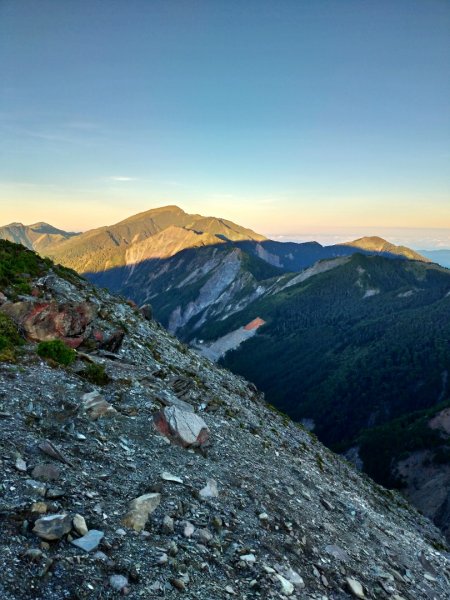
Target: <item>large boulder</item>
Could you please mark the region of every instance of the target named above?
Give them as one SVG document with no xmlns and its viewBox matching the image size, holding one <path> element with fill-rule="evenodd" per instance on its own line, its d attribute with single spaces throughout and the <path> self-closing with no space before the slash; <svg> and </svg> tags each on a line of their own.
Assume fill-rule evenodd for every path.
<svg viewBox="0 0 450 600">
<path fill-rule="evenodd" d="M 167 406 L 154 415 L 154 425 L 159 432 L 167 437 L 172 441 L 184 447 L 203 447 L 208 444 L 210 432 L 204 420 L 193 412 L 179 409 L 175 406 Z"/>
<path fill-rule="evenodd" d="M 44 341 L 56 339 L 60 339 L 73 348 L 80 346 L 90 333 L 89 327 L 96 315 L 97 309 L 93 304 L 86 302 L 75 303 L 71 302 L 64 303 L 33 301 L 21 301 L 14 303 L 6 303 L 1 306 L 1 311 L 8 315 L 23 331 L 29 340 L 36 341 Z"/>
</svg>

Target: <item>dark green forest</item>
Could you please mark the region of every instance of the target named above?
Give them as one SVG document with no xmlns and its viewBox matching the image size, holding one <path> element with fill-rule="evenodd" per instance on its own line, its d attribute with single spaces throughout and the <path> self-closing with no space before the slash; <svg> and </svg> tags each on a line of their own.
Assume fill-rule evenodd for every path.
<svg viewBox="0 0 450 600">
<path fill-rule="evenodd" d="M 335 450 L 342 451 L 354 444 L 363 430 L 388 423 L 405 415 L 434 407 L 448 398 L 444 373 L 450 370 L 450 271 L 436 266 L 417 262 L 355 255 L 344 265 L 262 299 L 224 321 L 206 326 L 199 334 L 206 339 L 212 339 L 246 323 L 258 315 L 268 322 L 256 336 L 225 357 L 223 365 L 255 382 L 264 392 L 269 402 L 295 419 L 312 418 L 316 425 L 315 432 L 320 439 Z M 367 290 L 376 290 L 375 295 L 367 296 Z"/>
</svg>

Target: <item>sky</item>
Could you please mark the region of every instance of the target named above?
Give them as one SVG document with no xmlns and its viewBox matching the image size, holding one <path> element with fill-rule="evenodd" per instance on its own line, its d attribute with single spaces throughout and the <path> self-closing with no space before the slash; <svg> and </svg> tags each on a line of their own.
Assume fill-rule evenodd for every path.
<svg viewBox="0 0 450 600">
<path fill-rule="evenodd" d="M 406 228 L 410 235 L 434 237 L 437 228 L 450 232 L 450 3 L 446 0 L 163 0 L 0 0 L 0 223 L 46 221 L 65 229 L 80 230 L 115 222 L 141 211 L 167 204 L 177 204 L 187 211 L 226 217 L 268 235 L 289 237 Z"/>
</svg>

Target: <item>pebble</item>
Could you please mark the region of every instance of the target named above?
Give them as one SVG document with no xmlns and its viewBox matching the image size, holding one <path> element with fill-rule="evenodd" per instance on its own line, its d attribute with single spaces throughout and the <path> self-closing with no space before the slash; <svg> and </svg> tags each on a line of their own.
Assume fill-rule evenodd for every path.
<svg viewBox="0 0 450 600">
<path fill-rule="evenodd" d="M 163 518 L 162 529 L 163 533 L 168 534 L 172 534 L 174 531 L 174 519 L 167 515 Z"/>
<path fill-rule="evenodd" d="M 200 490 L 199 495 L 203 498 L 214 498 L 218 497 L 219 493 L 218 492 L 217 482 L 213 479 L 208 479 L 205 487 Z"/>
<path fill-rule="evenodd" d="M 256 558 L 254 554 L 252 553 L 243 555 L 239 556 L 240 560 L 249 563 L 254 563 L 256 562 Z"/>
<path fill-rule="evenodd" d="M 347 576 L 346 580 L 347 586 L 350 592 L 356 597 L 360 599 L 365 599 L 365 596 L 363 588 L 360 582 L 353 578 Z"/>
<path fill-rule="evenodd" d="M 79 514 L 75 514 L 75 515 L 72 522 L 73 523 L 73 527 L 78 534 L 82 536 L 86 535 L 88 533 L 88 529 L 86 523 L 86 522 L 83 516 Z"/>
<path fill-rule="evenodd" d="M 121 591 L 128 586 L 128 580 L 125 576 L 116 574 L 110 576 L 109 581 L 110 586 L 117 591 L 121 592 Z"/>
<path fill-rule="evenodd" d="M 279 574 L 276 574 L 275 577 L 277 578 L 281 585 L 281 589 L 282 593 L 286 596 L 290 596 L 293 594 L 294 590 L 294 585 L 289 581 Z"/>
<path fill-rule="evenodd" d="M 15 467 L 18 471 L 22 472 L 26 472 L 27 471 L 27 467 L 26 463 L 21 457 L 17 457 L 16 461 L 15 462 Z"/>
<path fill-rule="evenodd" d="M 168 472 L 165 471 L 161 473 L 161 478 L 166 481 L 171 482 L 183 484 L 183 480 L 179 477 Z"/>
</svg>

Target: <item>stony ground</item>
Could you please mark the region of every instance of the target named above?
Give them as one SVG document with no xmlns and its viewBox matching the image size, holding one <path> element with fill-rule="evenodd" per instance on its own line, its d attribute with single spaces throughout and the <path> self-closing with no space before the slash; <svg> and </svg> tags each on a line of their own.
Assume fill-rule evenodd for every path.
<svg viewBox="0 0 450 600">
<path fill-rule="evenodd" d="M 27 344 L 16 364 L 0 363 L 0 453 L 2 473 L 0 508 L 0 596 L 2 600 L 41 598 L 47 600 L 94 598 L 180 598 L 204 600 L 285 598 L 331 600 L 358 598 L 409 600 L 450 598 L 450 558 L 440 533 L 398 496 L 379 487 L 323 447 L 313 436 L 266 405 L 261 394 L 249 383 L 216 366 L 180 344 L 153 321 L 146 320 L 135 308 L 82 282 L 75 285 L 51 276 L 34 282 L 42 297 L 59 302 L 90 302 L 98 308 L 98 327 L 108 330 L 120 326 L 126 333 L 117 351 L 78 349 L 78 360 L 68 368 L 46 363 L 36 355 L 34 343 Z M 81 375 L 91 362 L 103 364 L 111 381 L 102 387 L 90 383 Z"/>
</svg>

